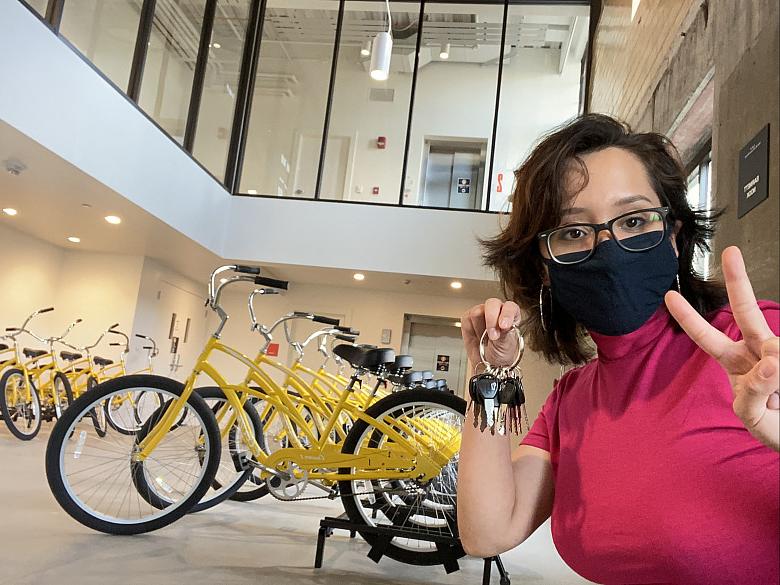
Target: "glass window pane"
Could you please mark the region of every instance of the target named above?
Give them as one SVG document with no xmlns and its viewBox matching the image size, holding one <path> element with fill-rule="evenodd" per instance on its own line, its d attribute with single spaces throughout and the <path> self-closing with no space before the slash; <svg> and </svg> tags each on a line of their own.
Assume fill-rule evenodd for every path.
<svg viewBox="0 0 780 585">
<path fill-rule="evenodd" d="M 250 0 L 218 0 L 214 24 L 193 151 L 193 155 L 216 177 L 220 179 L 224 178 L 225 169 L 243 49 L 248 20 Z"/>
<path fill-rule="evenodd" d="M 153 24 L 141 86 L 139 105 L 170 135 L 181 144 L 183 140 L 202 23 L 205 0 L 184 3 L 164 2 L 156 2 Z"/>
<path fill-rule="evenodd" d="M 79 1 L 65 1 L 60 29 L 60 33 L 83 53 L 99 70 L 124 91 L 127 89 L 140 16 L 140 4 L 131 0 L 77 0 Z"/>
<path fill-rule="evenodd" d="M 581 64 L 587 42 L 589 6 L 537 4 L 522 4 L 509 7 L 494 164 L 491 190 L 490 211 L 507 211 L 513 186 L 513 171 L 523 162 L 542 135 L 578 114 Z"/>
<path fill-rule="evenodd" d="M 399 198 L 417 34 L 417 22 L 419 18 L 419 2 L 390 2 L 393 23 L 393 46 L 388 80 L 378 81 L 369 76 L 371 42 L 378 32 L 387 30 L 387 15 L 384 3 L 360 1 L 350 1 L 346 3 L 328 137 L 321 194 L 321 198 L 397 204 Z"/>
<path fill-rule="evenodd" d="M 487 186 L 486 179 L 495 105 L 495 97 L 503 13 L 503 5 L 463 4 L 432 4 L 426 4 L 419 61 L 407 171 L 404 186 L 404 204 L 466 209 L 482 209 Z"/>
<path fill-rule="evenodd" d="M 268 0 L 263 28 L 261 48 L 255 83 L 240 189 L 241 193 L 313 198 L 318 168 L 339 2 L 331 0 L 312 0 L 303 8 L 290 7 L 290 1 Z"/>
<path fill-rule="evenodd" d="M 48 2 L 48 0 L 26 0 L 26 3 L 38 13 L 42 16 L 45 16 L 46 11 Z"/>
</svg>

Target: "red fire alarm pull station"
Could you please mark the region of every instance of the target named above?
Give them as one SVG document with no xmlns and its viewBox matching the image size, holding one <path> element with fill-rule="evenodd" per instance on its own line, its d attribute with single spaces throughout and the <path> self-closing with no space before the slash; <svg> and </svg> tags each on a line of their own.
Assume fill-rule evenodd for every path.
<svg viewBox="0 0 780 585">
<path fill-rule="evenodd" d="M 378 186 L 374 186 L 372 189 L 372 195 L 379 195 L 380 191 L 380 189 Z"/>
<path fill-rule="evenodd" d="M 386 147 L 386 137 L 384 136 L 379 136 L 376 142 L 378 150 L 379 149 L 385 149 Z"/>
<path fill-rule="evenodd" d="M 270 343 L 267 348 L 266 353 L 268 356 L 273 357 L 278 357 L 279 353 L 279 344 L 277 343 Z"/>
</svg>

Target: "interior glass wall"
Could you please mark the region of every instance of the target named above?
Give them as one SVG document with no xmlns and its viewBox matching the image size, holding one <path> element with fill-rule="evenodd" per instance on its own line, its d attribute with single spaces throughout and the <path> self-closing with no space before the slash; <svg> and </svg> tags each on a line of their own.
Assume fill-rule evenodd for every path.
<svg viewBox="0 0 780 585">
<path fill-rule="evenodd" d="M 519 4 L 510 6 L 508 12 L 498 120 L 489 209 L 493 211 L 508 211 L 513 184 L 513 172 L 529 155 L 534 145 L 544 134 L 578 114 L 580 90 L 581 62 L 586 48 L 589 23 L 589 7 L 580 5 Z"/>
<path fill-rule="evenodd" d="M 141 3 L 131 0 L 69 0 L 64 3 L 60 32 L 64 37 L 79 49 L 96 67 L 122 90 L 127 90 L 140 16 Z"/>
<path fill-rule="evenodd" d="M 503 6 L 499 4 L 426 4 L 422 30 L 422 38 L 405 183 L 403 204 L 464 209 L 482 209 L 487 186 L 486 181 L 494 116 L 503 14 Z"/>
<path fill-rule="evenodd" d="M 209 50 L 203 90 L 193 151 L 193 155 L 216 177 L 220 179 L 224 179 L 229 140 L 235 106 L 235 101 L 249 12 L 250 0 L 218 0 Z"/>
<path fill-rule="evenodd" d="M 259 60 L 256 75 L 246 147 L 239 191 L 243 193 L 302 198 L 314 198 L 318 170 L 337 20 L 339 2 L 332 0 L 311 0 L 304 7 L 282 0 L 267 0 Z"/>
<path fill-rule="evenodd" d="M 371 41 L 377 33 L 387 30 L 387 14 L 384 3 L 360 1 L 347 1 L 345 7 L 344 23 L 342 29 L 320 198 L 397 204 L 399 199 L 412 82 L 419 15 L 419 2 L 391 2 L 393 45 L 389 77 L 384 81 L 373 80 L 369 74 Z"/>
<path fill-rule="evenodd" d="M 187 2 L 177 2 L 170 0 L 158 0 L 155 4 L 155 10 L 141 86 L 139 105 L 172 137 L 181 144 L 183 140 L 202 25 L 205 0 L 198 0 Z"/>
</svg>

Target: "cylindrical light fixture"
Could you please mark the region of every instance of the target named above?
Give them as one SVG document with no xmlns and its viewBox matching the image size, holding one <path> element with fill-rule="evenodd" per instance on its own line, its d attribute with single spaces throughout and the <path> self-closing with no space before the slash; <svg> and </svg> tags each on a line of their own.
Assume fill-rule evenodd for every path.
<svg viewBox="0 0 780 585">
<path fill-rule="evenodd" d="M 439 56 L 441 59 L 445 59 L 445 60 L 449 58 L 450 49 L 451 47 L 449 42 L 441 44 L 441 47 Z"/>
<path fill-rule="evenodd" d="M 361 56 L 369 56 L 371 53 L 371 41 L 372 40 L 368 39 L 363 42 L 360 52 Z"/>
<path fill-rule="evenodd" d="M 375 80 L 388 80 L 393 42 L 390 32 L 385 31 L 377 34 L 373 41 L 371 55 L 370 76 Z"/>
</svg>

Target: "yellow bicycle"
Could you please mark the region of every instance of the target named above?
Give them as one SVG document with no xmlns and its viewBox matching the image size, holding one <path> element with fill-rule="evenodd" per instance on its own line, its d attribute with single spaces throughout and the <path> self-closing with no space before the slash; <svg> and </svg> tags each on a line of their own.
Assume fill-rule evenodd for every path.
<svg viewBox="0 0 780 585">
<path fill-rule="evenodd" d="M 53 494 L 64 510 L 81 523 L 99 531 L 117 534 L 136 534 L 164 527 L 187 513 L 214 485 L 224 437 L 232 437 L 226 455 L 236 468 L 261 471 L 271 493 L 280 500 L 296 500 L 310 486 L 325 492 L 321 497 L 340 498 L 351 521 L 365 525 L 388 524 L 400 528 L 452 536 L 457 534 L 453 489 L 466 402 L 452 394 L 422 388 L 390 394 L 363 410 L 351 397 L 368 371 L 380 372 L 395 359 L 393 350 L 360 348 L 348 344 L 335 350 L 356 369 L 335 404 L 318 399 L 301 376 L 264 354 L 275 326 L 259 331 L 267 341 L 255 361 L 221 342 L 220 337 L 229 316 L 219 303 L 223 289 L 237 282 L 251 282 L 272 289 L 286 289 L 287 283 L 262 277 L 256 267 L 231 265 L 218 268 L 211 275 L 207 304 L 221 319 L 184 384 L 156 375 L 129 375 L 102 383 L 76 400 L 53 430 L 46 452 L 47 477 Z M 140 390 L 157 392 L 166 402 L 133 436 L 95 437 L 88 420 L 90 409 L 117 395 Z M 276 412 L 286 430 L 286 445 L 275 450 L 265 449 L 245 407 L 251 399 L 260 400 Z M 439 564 L 441 556 L 434 544 L 407 535 L 388 542 L 384 554 L 399 561 L 416 564 Z M 225 396 L 217 415 L 194 390 L 201 377 L 208 377 Z M 232 384 L 219 372 L 216 361 L 225 358 L 239 361 L 248 371 L 242 381 Z M 336 444 L 330 436 L 345 414 L 353 423 L 344 440 Z M 284 385 L 277 384 L 265 368 L 280 370 L 288 377 Z M 321 431 L 306 420 L 305 412 L 314 413 L 325 423 Z M 367 530 L 360 535 L 374 544 L 381 537 Z M 236 274 L 217 284 L 218 275 L 229 270 Z"/>
<path fill-rule="evenodd" d="M 7 334 L 2 338 L 11 341 L 11 345 L 3 344 L 4 349 L 0 349 L 7 357 L 2 361 L 3 374 L 0 380 L 0 412 L 7 426 L 13 435 L 22 440 L 29 440 L 35 437 L 40 430 L 42 421 L 59 418 L 73 400 L 71 384 L 65 372 L 59 365 L 54 348 L 54 343 L 61 342 L 82 319 L 72 322 L 59 337 L 42 338 L 27 329 L 29 322 L 38 315 L 52 311 L 53 306 L 33 312 L 24 322 L 21 327 L 6 327 Z M 45 350 L 20 347 L 16 337 L 22 334 L 28 335 L 48 346 Z"/>
</svg>

